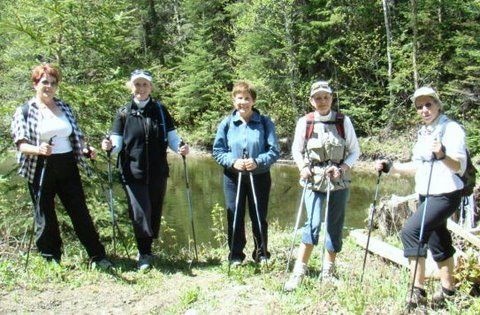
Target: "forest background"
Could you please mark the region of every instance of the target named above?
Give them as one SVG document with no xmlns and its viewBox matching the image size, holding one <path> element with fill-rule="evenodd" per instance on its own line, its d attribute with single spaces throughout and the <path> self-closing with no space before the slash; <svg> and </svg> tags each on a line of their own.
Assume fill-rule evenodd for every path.
<svg viewBox="0 0 480 315">
<path fill-rule="evenodd" d="M 154 96 L 162 100 L 172 114 L 182 137 L 196 148 L 210 149 L 219 122 L 232 108 L 230 90 L 235 80 L 246 79 L 254 83 L 258 90 L 257 109 L 273 118 L 286 153 L 297 119 L 311 110 L 308 100 L 309 86 L 317 79 L 328 79 L 335 92 L 335 107 L 351 117 L 360 140 L 363 157 L 367 159 L 382 156 L 407 159 L 420 122 L 409 99 L 417 86 L 430 85 L 438 90 L 448 115 L 462 123 L 466 130 L 468 147 L 477 161 L 480 156 L 480 22 L 480 0 L 317 0 L 313 1 L 271 0 L 232 1 L 224 0 L 1 0 L 0 8 L 0 162 L 9 167 L 0 177 L 0 287 L 9 288 L 1 298 L 6 309 L 17 310 L 35 313 L 55 310 L 59 313 L 99 312 L 98 291 L 104 297 L 102 305 L 107 311 L 122 304 L 124 312 L 155 313 L 166 309 L 173 313 L 183 312 L 193 305 L 206 313 L 224 307 L 224 314 L 234 310 L 277 309 L 294 314 L 336 309 L 353 313 L 384 313 L 385 306 L 400 308 L 405 304 L 402 289 L 407 287 L 408 274 L 381 262 L 371 269 L 380 271 L 369 278 L 369 290 L 350 282 L 336 290 L 321 292 L 313 279 L 296 295 L 284 296 L 276 293 L 281 290 L 278 279 L 285 266 L 280 258 L 273 267 L 274 272 L 258 275 L 253 267 L 237 271 L 232 282 L 215 262 L 226 255 L 226 246 L 213 250 L 204 248 L 205 264 L 195 270 L 201 275 L 196 278 L 178 275 L 178 269 L 187 270 L 183 248 L 178 255 L 162 249 L 157 269 L 146 275 L 129 272 L 136 263 L 122 257 L 114 257 L 121 274 L 115 278 L 100 274 L 84 272 L 84 259 L 76 243 L 68 242 L 66 268 L 46 266 L 32 257 L 33 274 L 23 272 L 26 233 L 31 223 L 31 203 L 27 196 L 24 182 L 17 177 L 13 159 L 14 148 L 9 129 L 14 110 L 34 94 L 30 80 L 31 68 L 42 61 L 59 65 L 64 78 L 57 95 L 70 104 L 90 142 L 98 148 L 100 141 L 109 130 L 117 109 L 129 100 L 129 91 L 124 87 L 132 70 L 141 68 L 153 71 L 155 83 Z M 83 179 L 88 191 L 88 202 L 103 238 L 110 244 L 109 218 L 100 182 L 94 177 Z M 480 302 L 476 299 L 450 305 L 449 311 L 470 309 L 470 314 L 478 314 Z M 285 249 L 290 245 L 290 234 L 276 232 L 272 234 L 272 248 Z M 344 254 L 350 266 L 357 266 L 363 254 L 351 243 Z M 231 298 L 239 294 L 239 288 L 250 293 L 232 308 Z M 75 239 L 73 231 L 65 222 L 62 227 L 70 239 Z M 126 216 L 120 222 L 125 229 L 129 225 Z M 142 295 L 149 296 L 156 291 L 152 299 L 145 302 Z M 213 212 L 222 217 L 223 208 Z M 79 286 L 71 292 L 62 288 Z M 254 283 L 253 289 L 243 283 Z"/>
<path fill-rule="evenodd" d="M 152 70 L 155 80 L 155 96 L 162 100 L 174 117 L 181 134 L 188 142 L 199 147 L 210 148 L 219 122 L 232 108 L 229 92 L 235 80 L 246 79 L 256 84 L 259 97 L 255 107 L 273 118 L 280 138 L 292 137 L 296 120 L 310 109 L 308 94 L 310 84 L 317 79 L 328 79 L 336 92 L 335 106 L 351 117 L 358 135 L 363 138 L 363 151 L 374 156 L 385 153 L 382 144 L 389 139 L 395 139 L 391 148 L 394 152 L 398 136 L 413 135 L 419 121 L 409 99 L 416 86 L 430 85 L 439 90 L 448 115 L 462 123 L 466 129 L 469 148 L 476 156 L 480 151 L 479 105 L 480 89 L 480 0 L 438 0 L 410 1 L 318 0 L 314 1 L 270 0 L 237 1 L 221 0 L 95 0 L 85 1 L 63 0 L 38 1 L 34 0 L 6 0 L 0 2 L 0 116 L 1 146 L 12 148 L 9 127 L 14 109 L 33 95 L 29 74 L 32 67 L 40 62 L 50 62 L 60 66 L 64 79 L 58 95 L 73 107 L 85 132 L 96 146 L 109 129 L 117 109 L 128 100 L 129 91 L 124 87 L 131 71 L 140 68 Z"/>
</svg>

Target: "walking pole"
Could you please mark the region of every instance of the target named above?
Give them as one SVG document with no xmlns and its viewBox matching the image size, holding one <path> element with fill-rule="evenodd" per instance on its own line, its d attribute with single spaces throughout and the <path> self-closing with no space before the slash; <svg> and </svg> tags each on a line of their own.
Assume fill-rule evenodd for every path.
<svg viewBox="0 0 480 315">
<path fill-rule="evenodd" d="M 426 195 L 424 205 L 424 210 L 422 216 L 420 233 L 419 234 L 417 253 L 416 258 L 415 265 L 412 282 L 410 292 L 410 301 L 411 301 L 413 297 L 413 293 L 415 282 L 418 265 L 421 246 L 421 242 L 423 237 L 424 229 L 425 217 L 428 203 L 430 186 L 431 182 L 433 167 L 435 160 L 436 159 L 432 158 L 429 176 Z"/>
<path fill-rule="evenodd" d="M 331 188 L 331 181 L 330 177 L 327 176 L 327 193 L 325 210 L 324 227 L 324 238 L 322 255 L 321 262 L 321 266 L 322 266 L 320 274 L 320 283 L 322 282 L 323 278 L 323 273 L 324 261 L 326 249 L 326 245 L 328 229 L 328 219 L 329 207 L 329 203 Z"/>
<path fill-rule="evenodd" d="M 376 204 L 378 193 L 380 180 L 382 172 L 383 171 L 378 171 L 376 186 L 373 204 L 370 212 L 368 229 L 368 233 L 366 246 L 365 251 L 363 262 L 361 277 L 360 282 L 361 283 L 363 282 L 363 278 L 367 259 L 368 251 L 373 223 L 374 214 L 376 209 Z"/>
<path fill-rule="evenodd" d="M 32 232 L 30 236 L 29 242 L 27 250 L 27 254 L 24 271 L 25 270 L 26 271 L 28 266 L 29 260 L 29 255 L 30 253 L 33 240 L 33 235 L 35 232 L 35 213 L 40 211 L 40 204 L 41 194 L 43 186 L 45 172 L 47 165 L 47 158 L 45 155 L 43 165 L 40 176 L 38 190 L 36 198 L 35 196 L 34 207 L 34 212 L 32 228 Z M 53 139 L 57 136 L 54 136 L 49 139 L 48 144 L 52 146 L 53 140 Z"/>
<path fill-rule="evenodd" d="M 198 261 L 197 245 L 196 238 L 194 223 L 193 216 L 193 209 L 192 205 L 191 192 L 188 175 L 186 160 L 186 156 L 182 155 L 184 171 L 185 182 L 186 186 L 186 193 L 188 202 L 189 210 L 189 215 L 191 226 L 192 234 L 194 245 L 195 256 L 195 260 Z M 181 146 L 185 145 L 185 143 L 181 139 L 180 146 Z"/>
<path fill-rule="evenodd" d="M 264 257 L 266 260 L 268 266 L 268 258 L 267 254 L 265 238 L 264 236 L 259 213 L 257 197 L 256 195 L 254 181 L 253 174 L 250 170 L 249 174 L 251 186 L 254 202 L 257 219 L 258 228 L 259 228 L 260 235 Z M 248 155 L 247 153 L 247 157 L 248 159 Z"/>
<path fill-rule="evenodd" d="M 293 238 L 289 253 L 287 260 L 286 270 L 285 271 L 285 275 L 287 275 L 290 264 L 291 258 L 293 254 L 294 245 L 300 221 L 302 209 L 303 208 L 304 200 L 308 184 L 308 179 L 304 181 L 304 185 L 305 185 L 302 191 L 302 194 L 299 206 L 297 213 L 295 225 L 294 230 Z M 309 160 L 309 155 L 306 147 L 307 143 L 305 140 L 304 145 L 304 150 L 307 160 Z M 309 168 L 310 170 L 310 164 L 306 164 Z"/>
<path fill-rule="evenodd" d="M 293 254 L 293 251 L 296 237 L 300 221 L 302 211 L 304 202 L 305 195 L 307 187 L 307 183 L 305 180 L 305 185 L 303 189 L 299 206 L 297 213 L 296 219 L 293 236 L 292 242 L 287 260 L 286 271 L 285 269 L 285 274 L 287 274 L 289 269 L 291 258 Z"/>
<path fill-rule="evenodd" d="M 108 175 L 108 204 L 111 217 L 112 230 L 113 248 L 114 255 L 116 255 L 116 232 L 118 232 L 125 250 L 128 258 L 129 256 L 129 252 L 125 242 L 125 239 L 120 229 L 116 220 L 115 212 L 113 202 L 114 204 L 113 191 L 113 177 L 112 166 L 111 155 L 113 148 L 113 146 L 110 150 L 106 151 L 107 155 Z M 111 138 L 107 134 L 106 139 Z"/>
<path fill-rule="evenodd" d="M 110 149 L 107 153 L 108 177 L 108 184 L 109 182 L 108 189 L 108 202 L 111 218 L 112 229 L 113 249 L 114 255 L 116 255 L 116 232 L 115 225 L 116 221 L 113 204 L 113 185 L 111 155 L 111 151 Z"/>
<path fill-rule="evenodd" d="M 234 220 L 233 218 L 232 236 L 230 250 L 230 252 L 232 252 L 234 245 L 235 234 L 237 219 L 238 210 L 240 197 L 240 192 L 242 180 L 242 173 L 241 170 L 238 174 L 237 186 L 237 190 L 235 203 Z M 228 269 L 227 273 L 228 277 L 230 275 L 231 261 L 231 254 L 229 256 Z M 241 158 L 245 158 L 245 152 L 244 150 L 244 156 Z"/>
<path fill-rule="evenodd" d="M 458 224 L 463 227 L 464 227 L 465 221 L 465 206 L 468 205 L 468 197 L 461 197 L 460 208 L 460 212 L 458 220 Z"/>
</svg>

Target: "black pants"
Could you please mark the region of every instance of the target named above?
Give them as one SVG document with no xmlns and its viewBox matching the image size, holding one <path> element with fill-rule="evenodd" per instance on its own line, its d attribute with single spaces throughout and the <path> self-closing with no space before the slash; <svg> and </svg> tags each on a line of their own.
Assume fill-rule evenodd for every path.
<svg viewBox="0 0 480 315">
<path fill-rule="evenodd" d="M 80 241 L 85 248 L 90 258 L 96 260 L 105 257 L 105 250 L 99 239 L 99 236 L 94 226 L 85 201 L 85 197 L 76 160 L 72 152 L 61 154 L 55 154 L 46 158 L 47 164 L 44 175 L 39 208 L 35 210 L 36 236 L 36 245 L 42 256 L 52 259 L 60 260 L 62 243 L 59 226 L 55 209 L 54 197 L 58 194 L 63 205 L 72 222 L 74 230 Z M 44 163 L 44 159 L 40 158 L 37 166 L 33 185 L 30 182 L 28 185 L 31 197 L 34 203 L 38 193 L 40 177 Z"/>
<path fill-rule="evenodd" d="M 152 247 L 153 239 L 158 237 L 160 229 L 163 203 L 167 185 L 167 177 L 159 176 L 151 176 L 149 184 L 137 182 L 124 183 L 124 189 L 125 189 L 129 205 L 129 213 L 132 223 L 137 243 L 139 254 L 143 255 L 152 253 Z"/>
<path fill-rule="evenodd" d="M 452 257 L 455 251 L 452 244 L 452 238 L 450 233 L 447 228 L 447 219 L 457 210 L 460 203 L 461 197 L 460 191 L 456 191 L 451 193 L 426 197 L 420 195 L 420 201 L 417 210 L 406 222 L 402 230 L 401 237 L 404 248 L 404 257 L 417 257 L 418 243 L 421 227 L 422 216 L 425 208 L 425 202 L 427 206 L 424 225 L 424 229 L 420 251 L 420 257 L 426 257 L 427 253 L 427 242 L 432 254 L 433 258 L 436 262 L 440 262 Z"/>
<path fill-rule="evenodd" d="M 235 202 L 237 193 L 238 181 L 238 174 L 233 174 L 225 171 L 224 180 L 224 190 L 227 208 L 228 230 L 228 244 L 230 248 L 234 236 L 233 248 L 230 249 L 229 259 L 234 260 L 238 259 L 242 261 L 245 257 L 243 250 L 246 244 L 245 227 L 245 221 L 244 223 L 246 203 L 248 199 L 249 216 L 252 222 L 252 230 L 254 238 L 254 250 L 251 257 L 256 260 L 265 255 L 264 250 L 268 258 L 271 254 L 267 251 L 268 237 L 268 230 L 267 217 L 269 196 L 271 185 L 271 181 L 270 172 L 256 175 L 253 175 L 254 186 L 258 204 L 258 208 L 263 237 L 265 244 L 262 244 L 262 236 L 260 232 L 255 207 L 249 173 L 242 175 L 242 179 L 239 198 L 239 203 L 235 231 L 235 235 L 233 236 L 233 224 L 236 206 Z"/>
</svg>

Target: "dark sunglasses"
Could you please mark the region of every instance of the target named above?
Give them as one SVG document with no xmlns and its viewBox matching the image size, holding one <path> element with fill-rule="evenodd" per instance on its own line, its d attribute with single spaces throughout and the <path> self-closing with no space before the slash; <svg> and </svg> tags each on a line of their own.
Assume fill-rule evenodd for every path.
<svg viewBox="0 0 480 315">
<path fill-rule="evenodd" d="M 55 87 L 59 84 L 55 81 L 49 81 L 45 79 L 45 80 L 40 81 L 41 84 L 45 86 L 48 86 Z"/>
<path fill-rule="evenodd" d="M 142 74 L 152 77 L 152 73 L 149 71 L 144 70 L 140 69 L 138 69 L 134 70 L 131 74 L 131 76 L 136 75 Z"/>
<path fill-rule="evenodd" d="M 432 103 L 428 102 L 427 103 L 421 104 L 416 104 L 415 106 L 416 110 L 422 110 L 423 108 L 424 107 L 428 109 L 430 109 L 432 105 Z"/>
</svg>

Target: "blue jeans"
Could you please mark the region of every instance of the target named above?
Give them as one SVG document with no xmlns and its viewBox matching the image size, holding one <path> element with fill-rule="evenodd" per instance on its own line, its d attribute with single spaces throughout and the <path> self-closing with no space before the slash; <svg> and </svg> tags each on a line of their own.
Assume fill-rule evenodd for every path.
<svg viewBox="0 0 480 315">
<path fill-rule="evenodd" d="M 337 253 L 341 251 L 342 247 L 342 232 L 344 224 L 345 212 L 346 207 L 349 196 L 349 188 L 340 190 L 330 192 L 328 216 L 327 221 L 327 238 L 326 247 L 328 251 Z M 322 219 L 324 219 L 324 205 L 328 193 L 310 190 L 307 190 L 305 194 L 305 202 L 307 213 L 307 220 L 303 228 L 302 241 L 305 244 L 310 244 L 317 245 L 318 243 Z"/>
<path fill-rule="evenodd" d="M 253 175 L 256 196 L 263 237 L 264 245 L 262 242 L 262 236 L 260 233 L 252 191 L 249 172 L 242 175 L 241 186 L 239 196 L 239 207 L 236 215 L 237 217 L 235 231 L 235 235 L 233 235 L 233 223 L 235 214 L 238 179 L 238 174 L 234 174 L 229 172 L 225 172 L 224 179 L 224 192 L 227 209 L 228 229 L 228 243 L 230 251 L 229 260 L 243 260 L 246 256 L 243 251 L 246 244 L 245 229 L 245 221 L 244 223 L 246 202 L 248 200 L 249 215 L 252 222 L 252 230 L 254 238 L 254 251 L 252 255 L 253 260 L 257 260 L 266 254 L 267 258 L 271 255 L 267 252 L 268 234 L 268 225 L 266 220 L 268 209 L 268 203 L 271 184 L 270 172 Z M 232 236 L 234 239 L 232 248 Z"/>
</svg>

